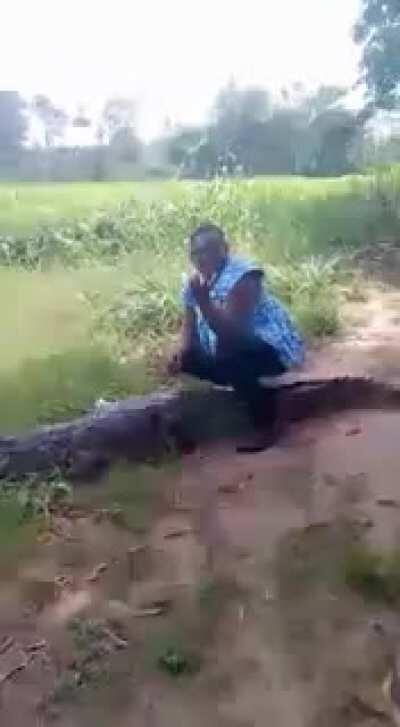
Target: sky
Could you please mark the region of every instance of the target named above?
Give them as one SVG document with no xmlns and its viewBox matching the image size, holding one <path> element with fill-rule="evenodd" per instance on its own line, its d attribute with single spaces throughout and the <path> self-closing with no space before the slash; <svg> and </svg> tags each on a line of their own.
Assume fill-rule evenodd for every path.
<svg viewBox="0 0 400 727">
<path fill-rule="evenodd" d="M 359 51 L 351 40 L 351 29 L 359 10 L 359 0 L 216 0 L 2 0 L 2 34 L 0 46 L 0 89 L 16 89 L 27 98 L 42 92 L 73 113 L 80 104 L 91 114 L 98 113 L 106 98 L 118 95 L 133 97 L 137 101 L 139 131 L 148 140 L 160 132 L 167 116 L 174 123 L 197 123 L 205 119 L 217 90 L 233 77 L 239 85 L 261 85 L 275 91 L 294 82 L 301 81 L 311 88 L 321 83 L 350 85 L 356 81 Z"/>
</svg>

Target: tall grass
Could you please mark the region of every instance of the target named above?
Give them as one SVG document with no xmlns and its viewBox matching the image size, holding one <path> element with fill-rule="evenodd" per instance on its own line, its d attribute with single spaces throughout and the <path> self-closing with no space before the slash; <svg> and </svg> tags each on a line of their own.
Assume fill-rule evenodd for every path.
<svg viewBox="0 0 400 727">
<path fill-rule="evenodd" d="M 113 264 L 116 258 L 140 251 L 162 255 L 181 255 L 184 239 L 192 228 L 201 221 L 212 220 L 223 227 L 235 243 L 256 253 L 267 262 L 278 262 L 289 255 L 298 258 L 356 246 L 386 234 L 397 234 L 399 229 L 400 174 L 393 170 L 372 178 L 349 177 L 338 180 L 302 180 L 295 178 L 289 182 L 261 180 L 201 183 L 171 183 L 165 188 L 166 196 L 143 200 L 137 195 L 113 208 L 100 209 L 85 219 L 71 219 L 58 225 L 33 229 L 31 234 L 0 236 L 0 262 L 5 265 L 20 265 L 33 269 L 45 269 L 57 262 L 69 267 L 77 267 L 88 261 Z"/>
<path fill-rule="evenodd" d="M 326 336 L 336 333 L 340 325 L 340 297 L 339 282 L 342 276 L 341 271 L 341 257 L 334 257 L 326 259 L 313 257 L 296 262 L 291 259 L 282 265 L 269 266 L 268 270 L 271 287 L 278 297 L 286 303 L 304 334 L 311 338 Z"/>
</svg>

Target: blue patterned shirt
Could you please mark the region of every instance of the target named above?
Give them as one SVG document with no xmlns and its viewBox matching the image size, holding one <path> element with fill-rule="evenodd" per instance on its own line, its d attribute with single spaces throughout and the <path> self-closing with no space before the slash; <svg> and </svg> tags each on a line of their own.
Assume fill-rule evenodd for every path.
<svg viewBox="0 0 400 727">
<path fill-rule="evenodd" d="M 278 354 L 283 365 L 288 368 L 301 365 L 304 359 L 304 343 L 302 338 L 285 309 L 278 300 L 263 289 L 259 300 L 247 324 L 250 332 L 274 347 Z M 236 257 L 228 257 L 222 270 L 210 284 L 210 299 L 218 305 L 224 306 L 228 296 L 236 284 L 247 274 L 251 272 L 257 272 L 264 274 L 262 268 L 258 265 Z M 194 298 L 189 285 L 185 284 L 183 291 L 183 302 L 185 306 L 194 309 L 196 316 L 197 331 L 202 348 L 209 355 L 215 356 L 216 351 L 217 337 L 204 318 Z"/>
</svg>

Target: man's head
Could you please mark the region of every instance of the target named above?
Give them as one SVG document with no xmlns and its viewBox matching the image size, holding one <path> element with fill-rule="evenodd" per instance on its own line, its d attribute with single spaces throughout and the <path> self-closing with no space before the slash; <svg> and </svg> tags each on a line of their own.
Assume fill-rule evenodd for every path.
<svg viewBox="0 0 400 727">
<path fill-rule="evenodd" d="M 210 279 L 223 263 L 228 253 L 228 245 L 223 230 L 214 224 L 201 224 L 190 236 L 189 241 L 189 254 L 191 262 L 196 269 L 206 280 Z"/>
</svg>

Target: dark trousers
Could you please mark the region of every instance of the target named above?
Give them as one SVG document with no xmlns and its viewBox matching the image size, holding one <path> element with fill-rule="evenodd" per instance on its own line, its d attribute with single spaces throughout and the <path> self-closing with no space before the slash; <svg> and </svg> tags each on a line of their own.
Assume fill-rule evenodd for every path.
<svg viewBox="0 0 400 727">
<path fill-rule="evenodd" d="M 285 368 L 281 362 L 275 349 L 260 339 L 244 337 L 232 345 L 218 348 L 216 357 L 207 356 L 197 344 L 184 353 L 182 360 L 182 369 L 183 373 L 224 386 L 228 385 L 233 387 L 239 397 L 247 403 L 253 421 L 256 426 L 261 426 L 267 423 L 274 423 L 277 414 L 276 409 L 276 397 L 272 389 L 268 390 L 260 385 L 259 380 L 262 376 L 272 377 L 281 375 L 285 372 Z"/>
</svg>

